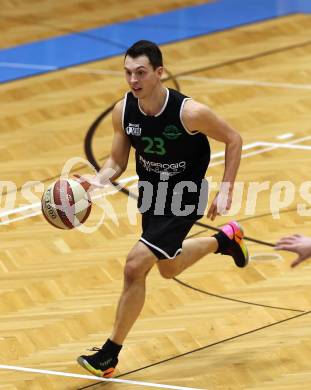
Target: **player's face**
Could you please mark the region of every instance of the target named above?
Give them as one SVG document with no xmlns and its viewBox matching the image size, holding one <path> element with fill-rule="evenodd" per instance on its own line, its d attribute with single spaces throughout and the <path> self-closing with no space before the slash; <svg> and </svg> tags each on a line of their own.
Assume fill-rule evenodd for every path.
<svg viewBox="0 0 311 390">
<path fill-rule="evenodd" d="M 153 90 L 160 81 L 163 71 L 163 67 L 159 67 L 154 70 L 148 59 L 149 58 L 144 55 L 134 58 L 126 56 L 124 63 L 125 74 L 126 80 L 128 83 L 134 96 L 141 99 L 147 97 L 152 94 Z"/>
</svg>

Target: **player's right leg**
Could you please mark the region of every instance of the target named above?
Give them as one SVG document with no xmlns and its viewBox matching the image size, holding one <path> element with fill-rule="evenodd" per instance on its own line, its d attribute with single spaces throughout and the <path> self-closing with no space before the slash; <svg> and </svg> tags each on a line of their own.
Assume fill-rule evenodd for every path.
<svg viewBox="0 0 311 390">
<path fill-rule="evenodd" d="M 94 348 L 95 354 L 91 355 L 83 355 L 77 358 L 79 364 L 93 374 L 102 377 L 111 377 L 118 362 L 118 355 L 122 347 L 123 342 L 139 315 L 143 307 L 145 299 L 145 283 L 147 275 L 157 260 L 155 256 L 142 242 L 138 242 L 129 253 L 124 270 L 124 285 L 118 306 L 113 331 L 111 336 L 101 348 Z"/>
</svg>

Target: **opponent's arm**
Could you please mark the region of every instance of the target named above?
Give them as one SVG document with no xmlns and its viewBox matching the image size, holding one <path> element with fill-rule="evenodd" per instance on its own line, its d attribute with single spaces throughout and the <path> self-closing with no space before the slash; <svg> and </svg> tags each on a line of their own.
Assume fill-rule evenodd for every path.
<svg viewBox="0 0 311 390">
<path fill-rule="evenodd" d="M 231 207 L 233 188 L 240 162 L 242 146 L 242 138 L 236 131 L 223 120 L 210 110 L 207 106 L 192 100 L 188 100 L 185 104 L 182 118 L 185 125 L 190 132 L 198 131 L 215 140 L 225 143 L 225 167 L 219 194 L 215 198 L 208 212 L 208 217 L 211 217 L 212 221 L 216 217 L 217 213 L 223 213 Z M 224 199 L 221 198 L 223 194 Z"/>
</svg>

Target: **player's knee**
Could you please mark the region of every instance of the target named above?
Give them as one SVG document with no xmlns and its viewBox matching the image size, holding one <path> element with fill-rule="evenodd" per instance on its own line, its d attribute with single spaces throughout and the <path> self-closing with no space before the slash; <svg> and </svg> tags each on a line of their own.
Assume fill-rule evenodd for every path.
<svg viewBox="0 0 311 390">
<path fill-rule="evenodd" d="M 134 281 L 137 279 L 141 278 L 143 274 L 142 269 L 142 268 L 139 263 L 138 263 L 134 261 L 127 261 L 125 266 L 124 269 L 124 279 L 128 282 Z"/>
<path fill-rule="evenodd" d="M 148 260 L 145 255 L 146 254 L 139 252 L 141 251 L 131 251 L 128 255 L 126 262 L 126 264 L 124 270 L 124 276 L 125 280 L 131 282 L 145 277 L 151 267 L 148 266 Z"/>
</svg>

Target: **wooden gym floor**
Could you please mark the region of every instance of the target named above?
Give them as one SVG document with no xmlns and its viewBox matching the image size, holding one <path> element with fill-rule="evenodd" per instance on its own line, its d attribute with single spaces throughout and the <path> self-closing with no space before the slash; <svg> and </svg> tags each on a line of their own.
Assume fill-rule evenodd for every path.
<svg viewBox="0 0 311 390">
<path fill-rule="evenodd" d="M 243 223 L 252 260 L 247 269 L 237 269 L 229 258 L 210 254 L 174 280 L 163 280 L 155 268 L 148 278 L 146 304 L 121 353 L 117 373 L 122 379 L 166 385 L 214 390 L 311 389 L 311 321 L 310 266 L 308 262 L 295 269 L 289 268 L 294 256 L 289 253 L 276 253 L 272 246 L 280 236 L 294 233 L 311 234 L 310 217 L 298 215 L 298 204 L 310 205 L 299 191 L 301 183 L 310 180 L 311 146 L 310 125 L 311 113 L 311 15 L 296 14 L 284 17 L 162 46 L 167 69 L 176 79 L 165 82 L 167 86 L 178 87 L 185 93 L 207 104 L 241 132 L 245 146 L 238 181 L 245 182 L 241 208 L 234 217 Z M 110 332 L 122 284 L 122 270 L 126 254 L 140 235 L 140 226 L 128 218 L 127 209 L 133 207 L 131 199 L 122 193 L 108 194 L 112 214 L 117 215 L 117 222 L 107 216 L 100 228 L 89 234 L 78 231 L 60 231 L 49 226 L 41 216 L 38 203 L 44 187 L 40 182 L 46 185 L 58 177 L 66 161 L 73 157 L 85 158 L 83 146 L 87 131 L 96 118 L 126 91 L 121 56 L 64 70 L 3 84 L 0 91 L 0 172 L 3 183 L 1 200 L 0 279 L 0 389 L 86 389 L 132 389 L 148 387 L 124 383 L 99 383 L 95 380 L 3 369 L 4 365 L 87 375 L 74 360 L 89 347 L 101 345 Z M 64 29 L 79 30 L 203 2 L 192 0 L 158 1 L 154 7 L 138 0 L 123 2 L 102 1 L 17 1 L 1 1 L 1 48 L 64 34 Z M 101 165 L 109 151 L 112 134 L 110 113 L 100 123 L 92 141 L 94 157 Z M 279 215 L 271 215 L 272 187 L 279 181 L 291 181 L 295 192 Z M 217 153 L 223 150 L 222 145 L 212 142 L 213 159 L 208 174 L 215 182 L 221 178 L 223 163 Z M 253 182 L 266 183 L 267 189 L 259 194 L 255 209 L 249 209 L 247 192 Z M 135 169 L 133 155 L 124 178 L 130 191 L 135 191 Z M 93 226 L 101 219 L 103 203 L 99 199 L 87 224 Z M 189 234 L 206 235 L 213 234 L 213 229 L 197 225 Z M 214 224 L 203 218 L 202 223 L 217 227 L 233 217 L 219 217 Z M 74 167 L 78 173 L 92 173 L 82 162 Z M 290 195 L 283 191 L 281 201 Z M 13 211 L 6 218 L 4 209 Z M 22 207 L 33 203 L 32 210 Z"/>
</svg>

